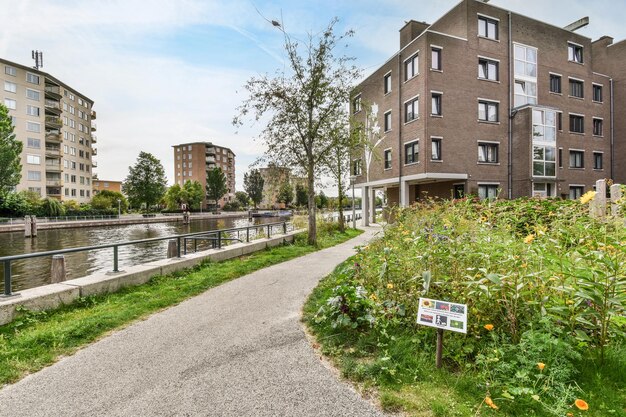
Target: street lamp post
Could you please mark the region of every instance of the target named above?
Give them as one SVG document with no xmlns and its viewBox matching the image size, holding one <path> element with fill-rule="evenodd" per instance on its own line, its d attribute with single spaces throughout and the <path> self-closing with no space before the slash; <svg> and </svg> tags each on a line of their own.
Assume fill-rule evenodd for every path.
<svg viewBox="0 0 626 417">
<path fill-rule="evenodd" d="M 355 186 L 356 176 L 350 176 L 350 179 L 352 187 L 352 215 L 353 229 L 356 229 L 356 225 L 355 206 Z"/>
<path fill-rule="evenodd" d="M 121 199 L 117 199 L 118 205 L 118 220 L 121 220 Z"/>
</svg>

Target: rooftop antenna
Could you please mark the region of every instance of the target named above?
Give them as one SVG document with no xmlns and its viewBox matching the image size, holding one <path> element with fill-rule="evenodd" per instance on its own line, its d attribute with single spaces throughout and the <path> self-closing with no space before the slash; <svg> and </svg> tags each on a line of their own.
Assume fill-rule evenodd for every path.
<svg viewBox="0 0 626 417">
<path fill-rule="evenodd" d="M 35 50 L 32 50 L 32 59 L 36 60 L 35 61 L 35 65 L 34 68 L 38 70 L 43 67 L 43 52 Z"/>
</svg>

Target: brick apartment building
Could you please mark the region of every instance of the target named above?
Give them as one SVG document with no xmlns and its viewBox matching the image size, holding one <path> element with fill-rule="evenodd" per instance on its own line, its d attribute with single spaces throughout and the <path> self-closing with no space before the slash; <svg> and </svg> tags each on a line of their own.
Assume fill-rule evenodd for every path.
<svg viewBox="0 0 626 417">
<path fill-rule="evenodd" d="M 368 151 L 353 158 L 352 169 L 356 186 L 361 188 L 366 211 L 370 211 L 375 190 L 384 190 L 389 204 L 407 205 L 424 196 L 450 198 L 471 194 L 484 198 L 514 198 L 524 196 L 576 198 L 593 187 L 596 180 L 604 178 L 625 179 L 626 119 L 612 118 L 615 111 L 626 111 L 626 42 L 615 44 L 607 36 L 595 41 L 574 32 L 575 28 L 559 28 L 478 0 L 463 0 L 433 24 L 410 21 L 400 30 L 400 50 L 354 89 L 351 106 L 353 115 L 361 124 L 372 145 Z"/>
<path fill-rule="evenodd" d="M 97 149 L 92 146 L 96 143 L 96 137 L 91 133 L 97 129 L 94 120 L 97 114 L 92 109 L 94 102 L 86 96 L 49 74 L 37 69 L 0 59 L 0 83 L 3 87 L 3 104 L 9 108 L 9 114 L 13 121 L 15 137 L 23 143 L 21 180 L 15 190 L 30 190 L 44 197 L 49 197 L 61 200 L 74 200 L 80 203 L 90 202 L 92 190 L 92 170 L 96 165 L 92 158 L 97 154 Z"/>
<path fill-rule="evenodd" d="M 208 171 L 217 167 L 221 168 L 226 177 L 228 193 L 217 203 L 222 207 L 226 202 L 235 200 L 235 154 L 228 148 L 222 147 L 209 142 L 192 142 L 173 146 L 174 150 L 174 167 L 175 183 L 181 186 L 188 180 L 197 181 L 201 184 L 204 190 L 206 190 L 206 177 Z M 202 207 L 205 209 L 209 208 L 206 196 L 202 203 Z"/>
<path fill-rule="evenodd" d="M 93 188 L 93 197 L 102 191 L 108 191 L 122 193 L 122 181 L 104 180 L 99 179 L 94 177 L 92 180 Z"/>
</svg>

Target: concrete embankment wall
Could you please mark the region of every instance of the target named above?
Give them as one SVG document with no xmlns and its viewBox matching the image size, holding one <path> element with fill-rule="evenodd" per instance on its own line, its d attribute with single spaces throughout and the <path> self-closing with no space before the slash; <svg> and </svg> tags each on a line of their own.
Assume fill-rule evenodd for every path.
<svg viewBox="0 0 626 417">
<path fill-rule="evenodd" d="M 148 282 L 154 276 L 164 275 L 187 268 L 193 267 L 206 260 L 221 261 L 245 255 L 289 242 L 293 242 L 296 234 L 304 232 L 301 229 L 266 239 L 259 239 L 246 243 L 239 243 L 227 246 L 221 249 L 214 249 L 185 255 L 184 257 L 165 259 L 131 267 L 117 273 L 99 273 L 54 284 L 23 290 L 8 298 L 0 298 L 0 325 L 11 322 L 15 317 L 19 306 L 35 311 L 52 309 L 64 304 L 69 304 L 78 298 L 97 294 L 112 293 L 124 287 L 138 285 Z"/>
</svg>

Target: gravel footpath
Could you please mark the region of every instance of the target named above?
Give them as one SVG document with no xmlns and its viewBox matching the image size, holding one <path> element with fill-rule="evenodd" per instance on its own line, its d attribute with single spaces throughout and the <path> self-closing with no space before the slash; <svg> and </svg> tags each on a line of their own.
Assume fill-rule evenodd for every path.
<svg viewBox="0 0 626 417">
<path fill-rule="evenodd" d="M 258 271 L 215 288 L 114 334 L 39 372 L 0 390 L 0 416 L 52 416 L 57 417 L 84 416 L 380 416 L 384 415 L 325 366 L 310 345 L 300 323 L 302 304 L 319 280 L 354 252 L 353 248 L 368 241 L 379 229 L 367 227 L 365 233 L 346 243 Z"/>
</svg>

